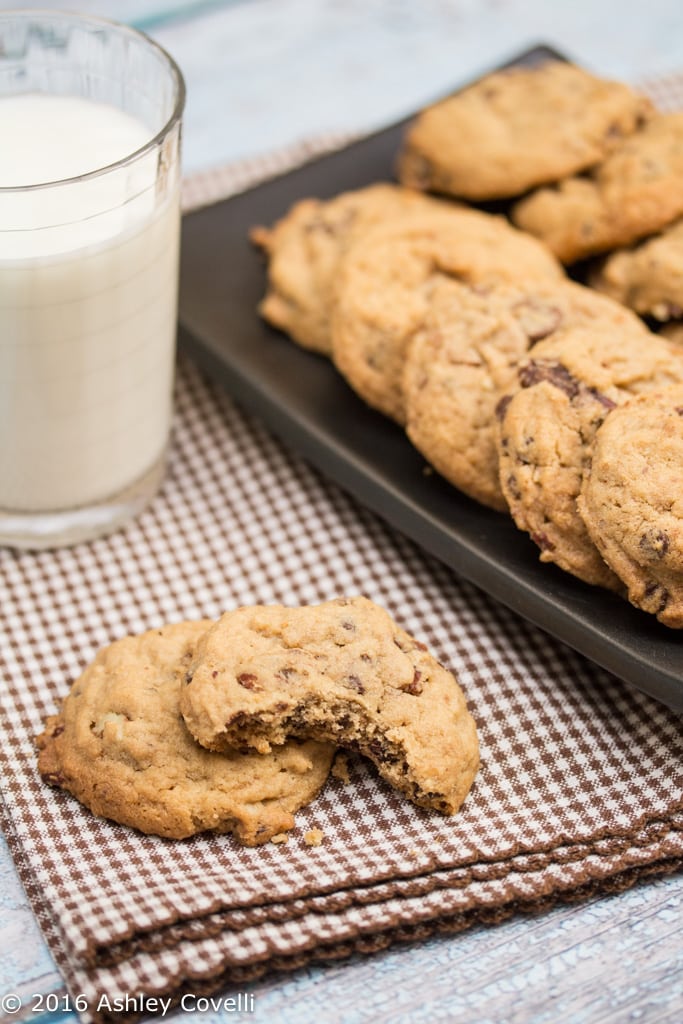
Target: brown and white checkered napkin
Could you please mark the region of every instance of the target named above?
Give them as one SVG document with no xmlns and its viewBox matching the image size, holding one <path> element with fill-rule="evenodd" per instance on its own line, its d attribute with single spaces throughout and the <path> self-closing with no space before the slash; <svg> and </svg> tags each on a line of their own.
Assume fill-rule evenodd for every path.
<svg viewBox="0 0 683 1024">
<path fill-rule="evenodd" d="M 91 1020 L 102 995 L 199 993 L 242 982 L 266 970 L 295 968 L 313 958 L 332 958 L 502 918 L 520 908 L 541 908 L 555 901 L 620 888 L 645 875 L 674 870 L 683 864 L 683 731 L 677 715 L 625 685 L 505 609 L 406 540 L 287 450 L 184 359 L 178 368 L 175 433 L 167 481 L 151 507 L 124 532 L 72 549 L 34 554 L 0 553 L 3 598 L 1 779 L 4 829 L 27 893 L 69 989 L 87 997 Z M 459 676 L 479 727 L 483 767 L 462 811 L 452 820 L 421 810 L 397 797 L 364 761 L 350 762 L 350 784 L 332 778 L 317 800 L 299 814 L 288 843 L 246 850 L 227 837 L 200 836 L 184 842 L 165 841 L 96 819 L 68 795 L 48 788 L 37 777 L 34 737 L 97 647 L 125 634 L 254 602 L 308 603 L 360 592 L 382 604 Z M 294 150 L 272 165 L 237 168 L 217 176 L 222 193 L 304 156 Z M 187 203 L 217 198 L 208 179 L 188 184 Z M 315 826 L 325 833 L 321 847 L 307 847 L 302 834 Z"/>
</svg>

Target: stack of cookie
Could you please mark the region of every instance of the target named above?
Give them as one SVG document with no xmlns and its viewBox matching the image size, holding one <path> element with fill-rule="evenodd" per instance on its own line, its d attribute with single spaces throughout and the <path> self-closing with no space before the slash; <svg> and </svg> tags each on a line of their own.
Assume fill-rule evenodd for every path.
<svg viewBox="0 0 683 1024">
<path fill-rule="evenodd" d="M 683 348 L 651 332 L 639 313 L 672 318 L 683 305 L 674 246 L 683 246 L 683 234 L 675 221 L 683 212 L 683 115 L 658 115 L 648 100 L 623 84 L 603 80 L 568 64 L 553 62 L 498 72 L 420 114 L 409 128 L 396 161 L 400 184 L 380 183 L 326 201 L 302 200 L 273 229 L 255 228 L 252 238 L 269 256 L 268 290 L 260 308 L 262 315 L 302 345 L 329 356 L 352 388 L 369 404 L 404 427 L 411 442 L 437 471 L 472 499 L 511 515 L 539 546 L 542 557 L 587 582 L 622 592 L 672 626 L 683 626 L 675 598 L 642 599 L 584 520 L 586 505 L 578 502 L 597 432 L 610 411 L 636 395 L 683 383 Z M 632 242 L 673 222 L 675 227 L 632 253 L 616 252 L 589 274 L 593 289 L 568 278 L 564 266 Z M 657 289 L 635 271 L 657 262 L 671 268 Z M 683 563 L 681 530 L 669 530 L 667 561 Z M 494 215 L 467 204 L 496 200 L 508 203 L 507 215 Z M 643 592 L 658 586 L 648 575 Z M 683 595 L 683 579 L 673 587 Z"/>
<path fill-rule="evenodd" d="M 661 114 L 650 118 L 642 127 L 627 138 L 587 174 L 566 178 L 552 188 L 540 188 L 514 205 L 510 215 L 519 226 L 543 239 L 564 264 L 591 259 L 587 272 L 591 285 L 660 324 L 674 323 L 683 317 L 683 114 Z"/>
<path fill-rule="evenodd" d="M 500 199 L 513 201 L 509 214 L 514 224 L 543 240 L 564 265 L 591 260 L 587 272 L 591 285 L 660 324 L 683 319 L 683 114 L 658 114 L 648 100 L 621 83 L 602 80 L 566 63 L 550 62 L 533 69 L 512 69 L 491 75 L 461 93 L 423 112 L 410 128 L 398 161 L 399 180 L 412 187 L 477 202 Z"/>
<path fill-rule="evenodd" d="M 647 100 L 620 83 L 603 81 L 569 65 L 551 62 L 534 69 L 514 69 L 492 75 L 419 116 L 409 130 L 397 165 L 403 183 L 463 199 L 513 201 L 508 214 L 514 224 L 542 240 L 564 265 L 590 260 L 585 272 L 592 287 L 645 316 L 667 323 L 683 316 L 683 115 L 659 115 Z M 590 487 L 592 445 L 608 412 L 638 393 L 654 391 L 652 398 L 638 398 L 633 416 L 677 406 L 675 395 L 657 389 L 681 382 L 681 354 L 652 336 L 644 337 L 641 324 L 583 300 L 581 314 L 565 317 L 518 366 L 497 407 L 501 426 L 496 432 L 499 490 L 517 525 L 528 531 L 541 549 L 541 556 L 588 582 L 622 590 L 626 584 L 630 600 L 672 626 L 683 626 L 681 572 L 683 552 L 680 522 L 668 526 L 666 552 L 636 536 L 631 543 L 637 550 L 628 561 L 614 553 L 607 516 L 598 517 L 594 504 L 577 500 L 583 487 Z M 674 492 L 662 487 L 671 463 L 660 464 L 655 450 L 649 468 L 651 515 L 670 515 Z M 433 433 L 439 410 L 429 408 L 429 387 L 424 402 Z M 627 429 L 633 415 L 626 411 L 616 421 Z M 681 436 L 677 421 L 667 419 L 671 436 Z M 680 328 L 671 323 L 665 333 L 676 341 Z M 640 481 L 621 480 L 636 496 Z M 604 461 L 605 439 L 597 447 Z M 472 333 L 451 327 L 452 334 Z"/>
<path fill-rule="evenodd" d="M 670 394 L 679 394 L 683 378 L 683 354 L 679 347 L 654 335 L 649 337 L 599 324 L 563 332 L 538 344 L 519 368 L 515 385 L 498 405 L 499 428 L 497 438 L 500 483 L 515 523 L 531 535 L 541 551 L 541 560 L 554 563 L 586 582 L 623 592 L 626 584 L 632 604 L 655 614 L 666 625 L 683 628 L 683 517 L 673 476 L 654 445 L 644 471 L 629 478 L 617 447 L 611 454 L 608 447 L 614 434 L 608 427 L 616 409 L 621 429 L 628 431 L 632 406 L 658 409 L 662 400 L 676 408 L 681 403 Z M 623 559 L 614 558 L 602 532 L 622 529 L 621 507 L 628 498 L 650 507 L 649 519 L 667 516 L 672 523 L 667 550 L 653 548 L 645 518 L 628 542 L 642 578 L 642 587 L 633 584 L 631 568 L 625 575 Z M 613 510 L 600 517 L 580 499 L 587 487 L 592 490 L 594 450 L 600 452 L 621 479 L 621 489 L 613 494 Z M 683 454 L 683 415 L 669 423 L 673 445 Z M 622 437 L 625 450 L 642 443 L 636 433 Z M 662 575 L 670 579 L 670 587 L 662 589 Z"/>
<path fill-rule="evenodd" d="M 178 840 L 203 831 L 230 832 L 246 846 L 285 840 L 297 810 L 314 799 L 326 780 L 337 746 L 368 756 L 384 779 L 419 806 L 454 815 L 464 801 L 479 767 L 476 728 L 455 677 L 372 601 L 358 597 L 308 607 L 256 606 L 225 613 L 218 622 L 186 622 L 122 639 L 101 650 L 39 736 L 39 771 L 46 782 L 71 792 L 94 813 L 148 833 Z"/>
</svg>

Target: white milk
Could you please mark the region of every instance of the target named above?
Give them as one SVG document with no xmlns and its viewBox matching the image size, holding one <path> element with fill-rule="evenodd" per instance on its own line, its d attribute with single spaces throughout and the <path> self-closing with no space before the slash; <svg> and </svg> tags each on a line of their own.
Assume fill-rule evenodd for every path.
<svg viewBox="0 0 683 1024">
<path fill-rule="evenodd" d="M 46 512 L 92 504 L 115 495 L 146 473 L 163 454 L 169 432 L 174 357 L 179 221 L 177 191 L 158 201 L 156 152 L 105 175 L 23 192 L 2 192 L 3 188 L 60 181 L 110 165 L 142 148 L 151 137 L 144 125 L 116 108 L 82 99 L 32 94 L 0 100 L 0 508 L 17 512 Z"/>
</svg>

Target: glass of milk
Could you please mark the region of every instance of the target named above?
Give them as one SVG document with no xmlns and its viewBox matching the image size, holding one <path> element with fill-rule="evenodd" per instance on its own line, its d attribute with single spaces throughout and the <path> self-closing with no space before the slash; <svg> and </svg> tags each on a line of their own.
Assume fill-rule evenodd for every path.
<svg viewBox="0 0 683 1024">
<path fill-rule="evenodd" d="M 0 10 L 0 544 L 20 548 L 54 547 L 96 537 L 123 525 L 149 502 L 161 483 L 171 423 L 176 324 L 179 235 L 180 140 L 185 91 L 181 73 L 171 57 L 147 37 L 125 26 L 77 14 Z"/>
</svg>

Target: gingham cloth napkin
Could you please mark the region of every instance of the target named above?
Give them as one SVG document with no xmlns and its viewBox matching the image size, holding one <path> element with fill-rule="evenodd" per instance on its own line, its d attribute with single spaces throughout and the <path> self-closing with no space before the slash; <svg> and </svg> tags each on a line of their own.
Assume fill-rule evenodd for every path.
<svg viewBox="0 0 683 1024">
<path fill-rule="evenodd" d="M 28 896 L 70 992 L 79 995 L 84 1020 L 121 1016 L 115 1000 L 137 993 L 137 1010 L 153 1010 L 152 996 L 206 993 L 241 984 L 262 972 L 381 948 L 509 915 L 628 886 L 643 876 L 679 869 L 683 861 L 683 731 L 678 717 L 526 623 L 428 556 L 292 454 L 184 359 L 179 360 L 175 428 L 168 476 L 160 496 L 134 524 L 111 537 L 57 552 L 0 554 L 2 601 L 0 788 L 5 833 Z M 416 808 L 392 792 L 365 761 L 351 759 L 348 782 L 332 777 L 318 799 L 301 813 L 287 843 L 245 850 L 228 837 L 199 836 L 184 842 L 165 841 L 96 819 L 69 796 L 44 785 L 37 775 L 34 737 L 98 647 L 118 637 L 172 621 L 218 615 L 225 609 L 249 603 L 310 603 L 360 592 L 379 602 L 458 674 L 479 727 L 483 767 L 461 813 L 450 820 Z M 213 200 L 342 141 L 328 138 L 260 163 L 244 164 L 187 182 L 186 207 Z M 656 84 L 661 104 L 672 106 L 672 82 L 683 107 L 683 77 Z M 302 837 L 312 827 L 323 831 L 323 845 L 309 848 Z"/>
</svg>

